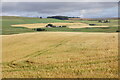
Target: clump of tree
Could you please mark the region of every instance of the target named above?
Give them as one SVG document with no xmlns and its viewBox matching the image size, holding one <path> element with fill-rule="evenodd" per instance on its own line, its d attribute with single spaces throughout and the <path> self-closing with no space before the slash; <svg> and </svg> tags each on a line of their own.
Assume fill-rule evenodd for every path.
<svg viewBox="0 0 120 80">
<path fill-rule="evenodd" d="M 46 27 L 53 27 L 55 25 L 51 24 L 47 24 Z"/>
<path fill-rule="evenodd" d="M 68 27 L 66 26 L 60 26 L 63 27 Z"/>
<path fill-rule="evenodd" d="M 67 17 L 70 18 L 81 18 L 79 17 Z"/>
<path fill-rule="evenodd" d="M 88 24 L 91 26 L 95 26 L 97 24 Z"/>
<path fill-rule="evenodd" d="M 40 28 L 36 28 L 33 30 L 38 31 L 47 31 L 44 29 Z"/>
<path fill-rule="evenodd" d="M 70 18 L 66 16 L 50 16 L 46 18 L 51 18 L 63 20 L 68 20 Z"/>
<path fill-rule="evenodd" d="M 38 17 L 41 19 L 42 19 L 42 17 Z"/>
<path fill-rule="evenodd" d="M 98 20 L 99 23 L 110 23 L 110 20 Z"/>
<path fill-rule="evenodd" d="M 118 32 L 120 32 L 120 30 L 115 31 Z"/>
</svg>

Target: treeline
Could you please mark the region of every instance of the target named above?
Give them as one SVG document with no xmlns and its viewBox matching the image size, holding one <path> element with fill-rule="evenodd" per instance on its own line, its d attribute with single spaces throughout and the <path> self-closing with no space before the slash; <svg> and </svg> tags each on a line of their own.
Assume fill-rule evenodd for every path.
<svg viewBox="0 0 120 80">
<path fill-rule="evenodd" d="M 63 20 L 67 20 L 70 19 L 66 16 L 49 16 L 46 18 L 51 18 Z"/>
<path fill-rule="evenodd" d="M 63 20 L 68 20 L 70 18 L 81 18 L 79 17 L 74 17 L 62 16 L 49 16 L 46 18 L 51 18 Z"/>
<path fill-rule="evenodd" d="M 46 18 L 51 18 L 63 20 L 68 20 L 70 18 L 81 18 L 79 17 L 74 17 L 62 16 L 49 16 Z M 42 19 L 42 17 L 40 15 L 38 18 Z"/>
<path fill-rule="evenodd" d="M 70 18 L 81 18 L 79 17 L 67 17 Z"/>
</svg>

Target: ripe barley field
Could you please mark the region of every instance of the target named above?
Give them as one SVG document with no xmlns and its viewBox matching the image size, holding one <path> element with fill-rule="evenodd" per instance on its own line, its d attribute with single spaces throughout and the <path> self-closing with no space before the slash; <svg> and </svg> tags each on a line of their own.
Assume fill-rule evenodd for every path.
<svg viewBox="0 0 120 80">
<path fill-rule="evenodd" d="M 48 24 L 52 24 L 56 26 L 67 26 L 69 28 L 91 28 L 94 27 L 92 28 L 99 27 L 110 27 L 108 26 L 89 26 L 88 24 L 82 23 L 50 23 Z M 35 23 L 33 24 L 23 24 L 11 25 L 13 27 L 19 27 L 32 28 L 45 28 L 45 26 L 49 23 Z"/>
<path fill-rule="evenodd" d="M 118 76 L 118 34 L 116 33 L 97 33 L 67 32 L 35 32 L 33 33 L 16 34 L 12 35 L 2 35 L 2 37 L 3 43 L 2 41 L 3 49 L 3 57 L 2 55 L 3 63 L 2 68 L 3 78 L 117 78 Z"/>
<path fill-rule="evenodd" d="M 66 26 L 70 28 L 83 28 L 86 26 L 90 26 L 88 24 L 82 23 L 50 23 L 48 24 L 52 24 L 56 26 Z M 23 24 L 11 25 L 13 27 L 20 27 L 33 28 L 45 28 L 45 26 L 49 23 L 35 23 L 33 24 Z M 75 26 L 76 26 L 77 27 L 75 27 Z"/>
</svg>

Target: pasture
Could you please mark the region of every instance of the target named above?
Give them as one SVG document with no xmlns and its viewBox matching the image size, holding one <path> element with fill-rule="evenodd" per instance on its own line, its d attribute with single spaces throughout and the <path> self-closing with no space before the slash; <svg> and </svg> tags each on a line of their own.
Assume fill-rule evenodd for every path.
<svg viewBox="0 0 120 80">
<path fill-rule="evenodd" d="M 6 78 L 92 78 L 117 78 L 118 76 L 118 41 L 118 37 L 117 33 L 91 33 L 71 32 L 37 32 L 33 33 L 18 34 L 12 35 L 4 35 L 2 36 L 3 44 L 2 42 L 3 48 L 3 77 Z"/>
</svg>

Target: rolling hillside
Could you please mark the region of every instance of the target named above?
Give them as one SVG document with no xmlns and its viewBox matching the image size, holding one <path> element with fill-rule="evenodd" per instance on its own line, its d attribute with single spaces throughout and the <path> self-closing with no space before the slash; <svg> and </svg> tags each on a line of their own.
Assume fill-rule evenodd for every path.
<svg viewBox="0 0 120 80">
<path fill-rule="evenodd" d="M 118 76 L 118 37 L 117 33 L 91 33 L 71 32 L 36 32 L 34 33 L 28 33 L 12 35 L 3 35 L 3 58 L 3 77 L 6 78 L 117 78 Z"/>
<path fill-rule="evenodd" d="M 16 34 L 21 33 L 32 32 L 36 32 L 35 30 L 23 27 L 13 27 L 10 25 L 26 24 L 41 23 L 41 24 L 44 23 L 42 24 L 47 23 L 66 23 L 64 24 L 70 23 L 77 24 L 76 26 L 75 25 L 71 27 L 75 29 L 65 28 L 45 28 L 46 31 L 52 31 L 56 32 L 57 31 L 62 32 L 60 31 L 65 32 L 116 32 L 118 29 L 118 20 L 114 20 L 114 19 L 110 21 L 112 22 L 108 23 L 98 23 L 98 21 L 94 21 L 80 20 L 65 20 L 51 19 L 52 18 L 48 19 L 50 18 L 45 19 L 44 17 L 44 19 L 36 18 L 20 17 L 8 16 L 3 16 L 2 19 L 2 34 L 5 35 Z M 100 28 L 97 28 L 93 26 L 93 28 L 81 28 L 83 29 L 79 28 L 78 24 L 79 25 L 80 22 L 80 24 L 82 23 L 87 25 L 93 23 L 91 24 L 96 24 L 96 26 L 110 26 L 106 28 L 98 27 Z M 74 28 L 74 27 L 78 27 L 76 28 L 78 29 Z"/>
</svg>

